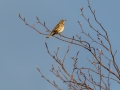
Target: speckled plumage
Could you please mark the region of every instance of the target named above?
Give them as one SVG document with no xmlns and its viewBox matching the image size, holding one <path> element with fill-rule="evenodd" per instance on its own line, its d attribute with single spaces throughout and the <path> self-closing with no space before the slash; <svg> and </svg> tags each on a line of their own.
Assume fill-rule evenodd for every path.
<svg viewBox="0 0 120 90">
<path fill-rule="evenodd" d="M 60 20 L 58 24 L 56 25 L 52 31 L 46 38 L 50 38 L 49 37 L 54 35 L 57 34 L 61 33 L 64 29 L 64 24 L 66 20 Z"/>
</svg>

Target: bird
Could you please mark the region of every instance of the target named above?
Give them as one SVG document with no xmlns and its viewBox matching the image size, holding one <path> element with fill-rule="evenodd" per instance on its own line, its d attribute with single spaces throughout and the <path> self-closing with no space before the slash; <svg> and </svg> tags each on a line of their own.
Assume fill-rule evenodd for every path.
<svg viewBox="0 0 120 90">
<path fill-rule="evenodd" d="M 45 38 L 49 38 L 49 37 L 54 35 L 57 34 L 61 34 L 59 33 L 63 32 L 64 28 L 64 24 L 66 20 L 62 20 L 64 19 L 60 20 L 59 22 L 54 28 L 51 32 L 52 33 L 48 34 L 49 35 Z"/>
</svg>

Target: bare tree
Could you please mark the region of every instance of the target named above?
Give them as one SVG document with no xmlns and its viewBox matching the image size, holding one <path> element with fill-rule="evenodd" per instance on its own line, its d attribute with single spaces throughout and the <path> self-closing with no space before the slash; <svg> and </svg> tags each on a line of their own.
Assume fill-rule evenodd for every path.
<svg viewBox="0 0 120 90">
<path fill-rule="evenodd" d="M 53 63 L 51 70 L 50 71 L 58 78 L 64 83 L 68 85 L 68 90 L 106 90 L 110 90 L 110 87 L 113 81 L 117 84 L 120 84 L 120 71 L 115 59 L 115 55 L 117 51 L 113 52 L 112 46 L 107 32 L 103 26 L 98 20 L 96 16 L 95 10 L 92 9 L 90 4 L 89 0 L 88 1 L 88 7 L 90 11 L 94 18 L 94 21 L 99 25 L 101 29 L 99 30 L 96 29 L 91 23 L 90 19 L 85 16 L 83 10 L 85 9 L 82 7 L 80 8 L 81 14 L 81 15 L 88 24 L 89 28 L 96 34 L 96 37 L 94 37 L 89 33 L 88 33 L 84 30 L 81 22 L 79 21 L 78 20 L 78 24 L 80 27 L 81 33 L 91 40 L 91 42 L 81 39 L 82 38 L 78 35 L 72 37 L 72 38 L 62 35 L 61 36 L 61 37 L 54 35 L 53 37 L 64 42 L 64 43 L 68 43 L 70 44 L 64 56 L 64 59 L 62 60 L 58 57 L 58 53 L 60 49 L 60 47 L 58 47 L 54 55 L 52 55 L 46 42 L 45 44 L 47 51 L 47 52 L 58 64 L 58 68 L 55 68 Z M 93 60 L 87 59 L 89 63 L 93 66 L 94 66 L 94 69 L 90 67 L 89 68 L 85 67 L 82 67 L 78 66 L 78 58 L 79 52 L 80 51 L 76 52 L 76 56 L 70 59 L 74 61 L 73 65 L 73 68 L 70 74 L 65 67 L 64 61 L 65 63 L 66 57 L 67 55 L 70 50 L 71 45 L 75 45 L 81 47 L 86 50 L 93 56 Z M 28 23 L 25 19 L 24 17 L 23 19 L 19 13 L 19 17 L 24 21 L 26 25 L 33 29 L 41 35 L 47 36 L 45 35 L 48 35 L 44 32 L 39 31 L 33 24 L 33 26 Z M 51 82 L 49 79 L 44 76 L 38 67 L 37 65 L 36 67 L 39 72 L 40 72 L 41 76 L 58 90 L 61 90 L 61 88 L 57 85 L 55 81 Z M 36 17 L 37 21 L 37 23 L 44 27 L 47 31 L 45 32 L 50 32 L 50 31 L 45 24 L 45 22 L 43 23 L 40 21 L 38 17 Z M 95 79 L 94 76 L 98 76 L 98 80 Z M 97 46 L 101 46 L 102 48 L 103 49 L 98 48 Z M 104 72 L 107 72 L 107 74 L 104 74 Z M 94 44 L 96 45 L 96 47 L 93 45 Z M 101 59 L 104 58 L 104 61 Z M 107 64 L 105 63 L 102 62 L 107 62 Z M 109 54 L 109 56 L 106 55 Z M 108 53 L 103 53 L 106 52 Z"/>
</svg>

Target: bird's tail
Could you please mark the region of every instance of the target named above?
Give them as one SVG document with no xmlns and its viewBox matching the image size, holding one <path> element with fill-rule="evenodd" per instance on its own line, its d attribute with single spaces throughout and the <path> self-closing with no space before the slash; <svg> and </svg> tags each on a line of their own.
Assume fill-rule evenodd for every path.
<svg viewBox="0 0 120 90">
<path fill-rule="evenodd" d="M 49 38 L 49 37 L 54 35 L 54 32 L 52 32 L 45 38 Z"/>
</svg>

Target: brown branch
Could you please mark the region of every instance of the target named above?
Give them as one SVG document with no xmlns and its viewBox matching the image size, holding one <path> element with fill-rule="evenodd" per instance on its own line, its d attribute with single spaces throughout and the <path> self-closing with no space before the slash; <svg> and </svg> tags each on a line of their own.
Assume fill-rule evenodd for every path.
<svg viewBox="0 0 120 90">
<path fill-rule="evenodd" d="M 38 67 L 37 65 L 36 68 L 39 72 L 42 78 L 43 78 L 52 85 L 58 90 L 62 90 L 54 83 L 54 84 L 48 79 L 44 76 Z"/>
<path fill-rule="evenodd" d="M 99 52 L 98 48 L 95 47 L 91 45 L 92 44 L 86 41 L 87 40 L 83 40 L 76 33 L 77 39 L 73 36 L 72 38 L 62 35 L 61 36 L 61 37 L 55 35 L 54 37 L 59 40 L 70 44 L 67 49 L 65 54 L 63 58 L 63 60 L 60 60 L 58 56 L 58 53 L 60 49 L 60 47 L 59 46 L 55 52 L 54 50 L 54 54 L 53 56 L 49 50 L 47 43 L 45 41 L 45 45 L 48 53 L 58 64 L 58 70 L 55 70 L 54 65 L 53 63 L 50 71 L 57 77 L 65 83 L 67 84 L 70 89 L 77 90 L 97 90 L 98 87 L 100 90 L 104 89 L 105 90 L 110 90 L 110 81 L 112 80 L 120 84 L 120 71 L 117 64 L 115 60 L 115 55 L 117 51 L 113 54 L 112 47 L 112 45 L 108 36 L 108 34 L 104 27 L 102 25 L 97 19 L 96 17 L 95 10 L 92 10 L 89 0 L 88 1 L 88 7 L 93 16 L 95 21 L 100 27 L 104 33 L 103 35 L 100 31 L 93 27 L 93 26 L 90 21 L 90 19 L 85 16 L 83 12 L 83 8 L 84 7 L 80 8 L 82 17 L 86 20 L 89 26 L 96 34 L 97 39 L 93 38 L 90 33 L 86 33 L 82 26 L 82 25 L 78 20 L 78 23 L 83 34 L 91 40 L 96 44 L 101 46 L 104 49 L 111 55 L 112 59 L 107 57 L 105 53 L 99 53 Z M 78 64 L 78 58 L 79 50 L 76 54 L 76 56 L 71 58 L 73 61 L 73 68 L 71 74 L 68 71 L 65 67 L 64 64 L 65 60 L 67 55 L 70 50 L 71 45 L 75 45 L 79 47 L 81 47 L 89 52 L 94 57 L 94 61 L 88 60 L 91 64 L 92 65 L 94 66 L 95 70 L 94 70 L 90 68 L 80 67 L 79 69 Z M 30 25 L 25 19 L 26 18 L 22 18 L 20 14 L 19 15 L 20 19 L 28 26 L 33 29 L 37 32 L 42 35 L 47 35 L 45 32 L 51 32 L 47 27 L 45 21 L 43 24 L 38 17 L 36 17 L 37 21 L 37 23 L 44 27 L 47 30 L 44 32 L 39 31 L 34 25 Z M 52 82 L 43 75 L 38 67 L 36 67 L 40 74 L 42 78 L 43 78 L 52 85 L 58 90 L 61 90 L 58 86 L 55 81 Z M 100 78 L 99 82 L 96 81 L 91 73 L 93 73 L 99 77 Z M 103 64 L 102 56 L 107 60 L 109 61 L 107 67 L 104 62 Z M 114 67 L 116 71 L 117 72 L 115 72 L 110 69 L 112 63 Z M 106 70 L 108 73 L 108 75 L 104 75 L 102 72 L 102 70 Z M 103 41 L 103 39 L 107 42 L 109 46 L 105 45 L 105 44 Z M 87 74 L 83 72 L 87 70 Z M 110 77 L 112 76 L 115 76 L 115 78 Z M 104 81 L 107 80 L 107 83 Z M 76 80 L 76 75 L 77 77 L 77 79 Z M 90 86 L 93 85 L 93 87 Z M 98 53 L 95 52 L 97 52 L 98 50 Z"/>
</svg>

